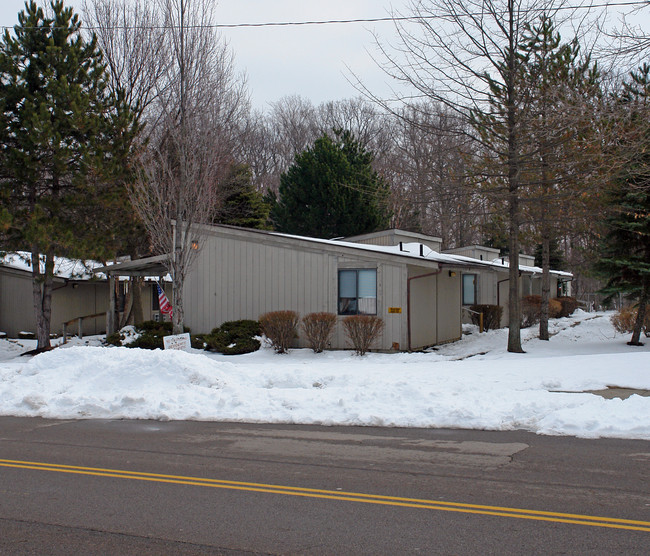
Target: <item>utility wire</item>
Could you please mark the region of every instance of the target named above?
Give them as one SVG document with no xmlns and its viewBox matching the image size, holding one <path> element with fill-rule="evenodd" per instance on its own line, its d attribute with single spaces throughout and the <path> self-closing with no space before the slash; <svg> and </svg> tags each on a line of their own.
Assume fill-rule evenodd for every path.
<svg viewBox="0 0 650 556">
<path fill-rule="evenodd" d="M 374 23 L 406 21 L 413 21 L 435 19 L 444 19 L 444 16 L 432 15 L 428 16 L 390 16 L 375 18 L 366 18 L 331 20 L 294 21 L 276 22 L 242 23 L 218 23 L 210 25 L 188 25 L 187 28 L 220 28 L 224 29 L 243 28 L 286 27 L 308 26 L 342 24 Z M 617 7 L 628 7 L 644 5 L 649 5 L 648 0 L 629 0 L 631 1 L 609 2 L 576 6 L 560 6 L 556 10 L 570 10 Z M 160 29 L 169 28 L 169 26 L 109 26 L 102 29 Z M 16 26 L 0 26 L 1 30 L 11 30 L 15 28 L 26 29 L 31 28 Z M 524 12 L 542 12 L 542 8 L 538 9 L 520 10 Z M 87 30 L 97 30 L 101 27 L 81 26 Z"/>
</svg>

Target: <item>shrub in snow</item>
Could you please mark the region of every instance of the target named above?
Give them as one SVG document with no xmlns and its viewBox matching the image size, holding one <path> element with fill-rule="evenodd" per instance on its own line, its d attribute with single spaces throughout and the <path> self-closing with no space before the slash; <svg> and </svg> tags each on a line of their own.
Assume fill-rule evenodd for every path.
<svg viewBox="0 0 650 556">
<path fill-rule="evenodd" d="M 172 322 L 167 322 L 145 321 L 145 322 L 132 326 L 125 327 L 118 332 L 107 336 L 105 342 L 112 345 L 146 349 L 164 349 L 163 337 L 172 334 Z M 194 336 L 190 339 L 192 347 L 203 348 L 203 343 Z M 189 328 L 185 327 L 185 332 L 190 332 Z"/>
<path fill-rule="evenodd" d="M 540 321 L 541 313 L 541 295 L 530 295 L 522 297 L 521 306 L 521 327 L 526 328 L 532 326 Z M 556 318 L 560 317 L 562 310 L 562 304 L 556 299 L 549 299 L 549 318 Z"/>
<path fill-rule="evenodd" d="M 480 323 L 480 313 L 483 313 L 483 325 L 484 331 L 486 331 L 499 328 L 504 308 L 498 305 L 480 304 L 482 305 L 474 305 L 470 306 L 470 315 L 473 324 L 478 326 Z"/>
<path fill-rule="evenodd" d="M 260 348 L 260 341 L 254 337 L 259 336 L 261 331 L 259 322 L 252 320 L 240 320 L 238 321 L 229 321 L 224 323 L 219 327 L 213 329 L 210 334 L 203 336 L 206 350 L 218 352 L 227 355 L 235 355 L 253 352 Z"/>
<path fill-rule="evenodd" d="M 137 331 L 135 327 L 130 325 L 127 325 L 117 332 L 111 334 L 106 337 L 105 343 L 112 345 L 118 346 L 122 346 L 127 345 L 131 343 L 137 339 L 141 333 Z"/>
<path fill-rule="evenodd" d="M 632 333 L 637 318 L 638 310 L 633 307 L 625 307 L 611 317 L 611 321 L 615 329 L 620 333 Z M 645 320 L 643 330 L 647 338 L 650 337 L 650 311 L 646 310 Z"/>
<path fill-rule="evenodd" d="M 278 353 L 287 353 L 294 339 L 297 338 L 297 328 L 299 320 L 299 316 L 297 312 L 293 311 L 272 311 L 264 314 L 260 316 L 259 321 L 262 332 L 270 342 L 274 350 Z"/>
<path fill-rule="evenodd" d="M 305 336 L 310 347 L 315 353 L 321 353 L 329 344 L 337 319 L 336 315 L 332 313 L 321 312 L 307 314 L 302 320 L 302 325 Z"/>
<path fill-rule="evenodd" d="M 560 317 L 567 317 L 571 315 L 577 309 L 578 305 L 576 298 L 567 296 L 557 297 L 556 299 L 561 305 Z"/>
<path fill-rule="evenodd" d="M 362 356 L 369 350 L 372 343 L 379 335 L 382 331 L 384 327 L 384 321 L 380 317 L 369 315 L 355 315 L 344 318 L 343 324 L 346 334 L 352 343 L 354 349 L 358 355 Z"/>
</svg>

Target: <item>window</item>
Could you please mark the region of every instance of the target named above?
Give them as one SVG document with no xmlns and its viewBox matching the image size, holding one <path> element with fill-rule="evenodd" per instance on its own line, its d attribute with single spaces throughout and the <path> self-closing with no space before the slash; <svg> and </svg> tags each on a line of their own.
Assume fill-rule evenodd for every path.
<svg viewBox="0 0 650 556">
<path fill-rule="evenodd" d="M 364 314 L 373 315 L 377 314 L 377 273 L 376 269 L 360 269 L 358 270 L 339 270 L 338 281 L 339 290 L 338 303 L 338 313 L 342 315 L 349 315 Z"/>
<path fill-rule="evenodd" d="M 462 274 L 462 305 L 475 305 L 477 302 L 477 274 Z"/>
</svg>

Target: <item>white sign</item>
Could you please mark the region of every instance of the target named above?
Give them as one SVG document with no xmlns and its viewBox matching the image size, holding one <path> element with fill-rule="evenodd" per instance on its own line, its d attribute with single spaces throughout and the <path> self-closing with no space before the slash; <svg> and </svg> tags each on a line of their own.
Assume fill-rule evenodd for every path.
<svg viewBox="0 0 650 556">
<path fill-rule="evenodd" d="M 165 350 L 170 349 L 187 351 L 191 346 L 189 333 L 184 333 L 184 334 L 165 336 L 163 338 L 164 348 Z"/>
</svg>

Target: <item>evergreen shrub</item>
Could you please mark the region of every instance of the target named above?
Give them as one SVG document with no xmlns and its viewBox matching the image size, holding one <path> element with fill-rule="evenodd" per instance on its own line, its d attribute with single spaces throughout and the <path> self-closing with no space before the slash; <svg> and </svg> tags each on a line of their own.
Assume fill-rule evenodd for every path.
<svg viewBox="0 0 650 556">
<path fill-rule="evenodd" d="M 350 340 L 356 353 L 361 356 L 368 352 L 371 344 L 377 338 L 384 328 L 384 321 L 380 317 L 369 315 L 353 315 L 345 318 L 343 323 L 346 334 Z"/>
<path fill-rule="evenodd" d="M 172 335 L 173 327 L 172 322 L 159 322 L 151 320 L 138 324 L 133 327 L 138 334 L 136 339 L 128 343 L 124 343 L 125 336 L 122 331 L 107 336 L 105 343 L 113 345 L 132 348 L 151 349 L 164 349 L 163 337 Z M 198 345 L 201 350 L 204 344 L 195 338 L 190 340 L 193 348 Z M 184 332 L 190 332 L 189 328 L 185 327 Z"/>
<path fill-rule="evenodd" d="M 297 328 L 299 321 L 299 316 L 297 312 L 288 310 L 286 311 L 275 311 L 266 313 L 260 316 L 259 321 L 262 332 L 270 342 L 273 349 L 278 353 L 287 353 L 294 339 L 297 338 Z"/>
<path fill-rule="evenodd" d="M 105 343 L 111 345 L 118 346 L 122 346 L 122 344 L 123 336 L 119 333 L 121 332 L 116 332 L 106 336 Z"/>
<path fill-rule="evenodd" d="M 220 327 L 221 330 L 236 337 L 252 337 L 261 335 L 261 330 L 260 323 L 254 320 L 245 319 L 241 320 L 224 322 Z"/>
<path fill-rule="evenodd" d="M 486 331 L 499 328 L 504 308 L 498 305 L 481 304 L 479 305 L 474 305 L 470 306 L 470 315 L 473 324 L 478 326 L 480 323 L 480 316 L 478 313 L 483 313 L 483 329 Z"/>
<path fill-rule="evenodd" d="M 324 312 L 317 312 L 306 315 L 302 320 L 302 325 L 305 336 L 311 349 L 316 353 L 321 353 L 328 346 L 335 327 L 337 318 L 335 314 Z"/>
<path fill-rule="evenodd" d="M 215 328 L 207 335 L 203 337 L 206 350 L 218 352 L 227 355 L 236 355 L 253 352 L 259 350 L 261 343 L 253 336 L 258 336 L 262 333 L 259 322 L 252 320 L 240 320 L 238 321 L 229 321 L 225 322 L 219 327 Z"/>
</svg>

